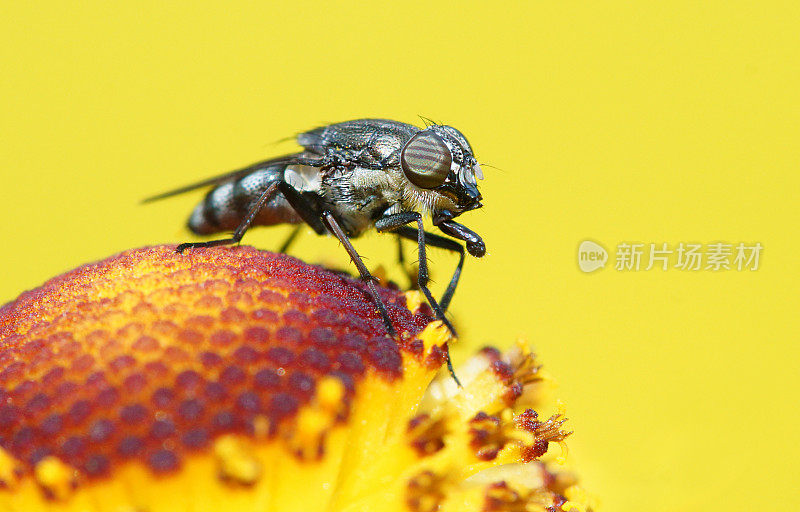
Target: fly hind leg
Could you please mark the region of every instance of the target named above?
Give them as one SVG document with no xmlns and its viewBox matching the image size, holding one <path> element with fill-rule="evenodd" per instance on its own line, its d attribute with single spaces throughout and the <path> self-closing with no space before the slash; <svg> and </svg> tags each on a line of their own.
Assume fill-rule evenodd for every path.
<svg viewBox="0 0 800 512">
<path fill-rule="evenodd" d="M 176 252 L 183 253 L 186 249 L 193 248 L 213 247 L 223 245 L 229 245 L 239 243 L 247 230 L 248 230 L 255 218 L 264 206 L 277 192 L 283 182 L 279 181 L 275 181 L 264 191 L 250 208 L 242 221 L 238 226 L 230 238 L 221 239 L 202 242 L 195 242 L 183 243 L 177 246 Z"/>
<path fill-rule="evenodd" d="M 459 261 L 447 287 L 440 300 L 439 304 L 443 312 L 447 311 L 456 289 L 459 282 L 465 261 L 465 251 L 463 246 L 457 242 L 429 232 L 423 232 L 426 244 L 431 246 L 448 250 L 459 254 Z M 400 237 L 416 241 L 419 239 L 419 230 L 407 226 L 403 226 L 393 231 Z"/>
<path fill-rule="evenodd" d="M 289 249 L 293 244 L 296 239 L 299 235 L 302 228 L 302 224 L 301 224 L 294 227 L 289 235 L 277 251 L 277 252 L 282 254 L 286 254 Z"/>
<path fill-rule="evenodd" d="M 325 228 L 316 212 L 297 190 L 283 180 L 272 182 L 268 187 L 249 208 L 246 214 L 230 238 L 221 239 L 202 242 L 192 242 L 180 244 L 176 249 L 179 254 L 190 248 L 212 247 L 239 243 L 246 232 L 265 205 L 274 197 L 276 193 L 280 192 L 302 219 L 319 234 L 325 233 Z"/>
<path fill-rule="evenodd" d="M 397 258 L 398 263 L 409 282 L 409 290 L 418 290 L 418 275 L 413 269 L 407 265 L 403 249 L 402 239 L 401 235 L 396 237 L 397 245 L 397 251 L 398 249 Z"/>
<path fill-rule="evenodd" d="M 380 313 L 386 329 L 390 336 L 394 337 L 396 333 L 382 300 L 378 294 L 374 279 L 353 247 L 344 231 L 330 212 L 321 212 L 300 192 L 284 181 L 275 181 L 267 188 L 250 208 L 247 214 L 230 238 L 201 242 L 184 243 L 178 246 L 176 250 L 179 254 L 189 248 L 202 247 L 209 247 L 234 244 L 239 242 L 259 212 L 276 193 L 280 192 L 301 218 L 320 235 L 328 231 L 335 235 L 344 246 L 358 270 L 362 279 L 366 282 L 370 294 L 373 301 Z"/>
</svg>

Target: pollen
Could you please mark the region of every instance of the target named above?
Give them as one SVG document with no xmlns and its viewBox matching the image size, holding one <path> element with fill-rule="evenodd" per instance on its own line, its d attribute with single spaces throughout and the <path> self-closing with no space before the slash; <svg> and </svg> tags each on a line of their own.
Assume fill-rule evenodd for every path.
<svg viewBox="0 0 800 512">
<path fill-rule="evenodd" d="M 540 418 L 537 409 L 546 405 L 544 375 L 534 354 L 521 342 L 506 352 L 485 348 L 455 370 L 464 387 L 459 387 L 442 367 L 454 338 L 441 322 L 434 320 L 418 292 L 379 288 L 398 335 L 389 338 L 367 288 L 360 281 L 292 258 L 243 247 L 194 250 L 179 256 L 171 245 L 131 250 L 61 275 L 0 308 L 0 511 L 167 511 L 374 510 L 379 511 L 518 510 L 517 506 L 569 507 L 589 512 L 588 496 L 568 474 L 543 461 L 550 445 L 566 443 L 564 411 Z"/>
<path fill-rule="evenodd" d="M 441 347 L 445 346 L 447 342 L 452 340 L 451 334 L 448 328 L 441 321 L 437 320 L 427 325 L 419 337 L 423 341 L 425 354 L 429 354 L 434 347 Z"/>
</svg>

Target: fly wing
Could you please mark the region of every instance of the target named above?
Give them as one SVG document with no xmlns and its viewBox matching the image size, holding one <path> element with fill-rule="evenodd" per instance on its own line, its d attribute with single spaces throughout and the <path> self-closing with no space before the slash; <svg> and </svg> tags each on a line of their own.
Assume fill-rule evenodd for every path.
<svg viewBox="0 0 800 512">
<path fill-rule="evenodd" d="M 261 161 L 236 170 L 219 175 L 194 183 L 190 184 L 146 198 L 142 200 L 142 203 L 147 203 L 167 198 L 201 188 L 220 184 L 227 181 L 241 178 L 257 170 L 272 166 L 281 165 L 308 164 L 309 159 L 302 154 L 293 154 Z"/>
<path fill-rule="evenodd" d="M 304 148 L 306 152 L 287 155 L 258 162 L 237 170 L 232 171 L 146 198 L 142 202 L 147 203 L 163 199 L 201 188 L 220 184 L 226 181 L 243 177 L 259 169 L 275 165 L 302 165 L 316 167 L 322 166 L 322 158 L 334 154 L 343 160 L 352 162 L 367 167 L 373 167 L 393 153 L 399 153 L 399 148 L 419 130 L 415 126 L 390 120 L 378 119 L 362 119 L 333 124 L 313 129 L 298 135 L 297 142 Z"/>
</svg>

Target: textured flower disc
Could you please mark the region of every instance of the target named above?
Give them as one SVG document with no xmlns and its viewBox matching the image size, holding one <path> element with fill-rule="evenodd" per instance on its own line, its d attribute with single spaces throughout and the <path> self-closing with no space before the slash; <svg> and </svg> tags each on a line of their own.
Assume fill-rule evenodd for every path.
<svg viewBox="0 0 800 512">
<path fill-rule="evenodd" d="M 497 478 L 464 487 L 463 482 L 482 469 L 503 462 L 536 462 L 551 441 L 563 441 L 560 415 L 541 422 L 531 409 L 514 416 L 510 408 L 529 392 L 538 368 L 529 354 L 514 362 L 495 351 L 485 351 L 464 375 L 464 392 L 445 379 L 427 389 L 444 359 L 450 337 L 415 294 L 382 288 L 380 293 L 399 336 L 388 338 L 381 319 L 362 282 L 290 258 L 244 247 L 191 251 L 181 256 L 164 246 L 129 251 L 60 276 L 0 308 L 0 510 L 169 511 L 360 510 L 386 501 L 390 510 L 436 510 L 468 499 L 484 509 L 509 510 L 523 502 L 547 509 L 564 505 L 569 485 L 537 463 L 525 464 L 546 490 L 501 487 Z M 466 449 L 470 470 L 451 470 L 449 461 Z"/>
</svg>

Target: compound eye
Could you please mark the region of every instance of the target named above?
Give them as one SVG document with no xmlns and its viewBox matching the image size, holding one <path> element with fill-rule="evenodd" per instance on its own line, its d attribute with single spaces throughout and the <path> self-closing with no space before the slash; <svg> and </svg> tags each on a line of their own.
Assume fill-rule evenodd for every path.
<svg viewBox="0 0 800 512">
<path fill-rule="evenodd" d="M 406 177 L 416 186 L 427 189 L 435 188 L 443 184 L 450 171 L 452 158 L 450 151 L 443 141 L 435 134 L 431 132 L 420 132 L 411 139 L 403 149 L 401 155 L 401 164 Z"/>
</svg>

